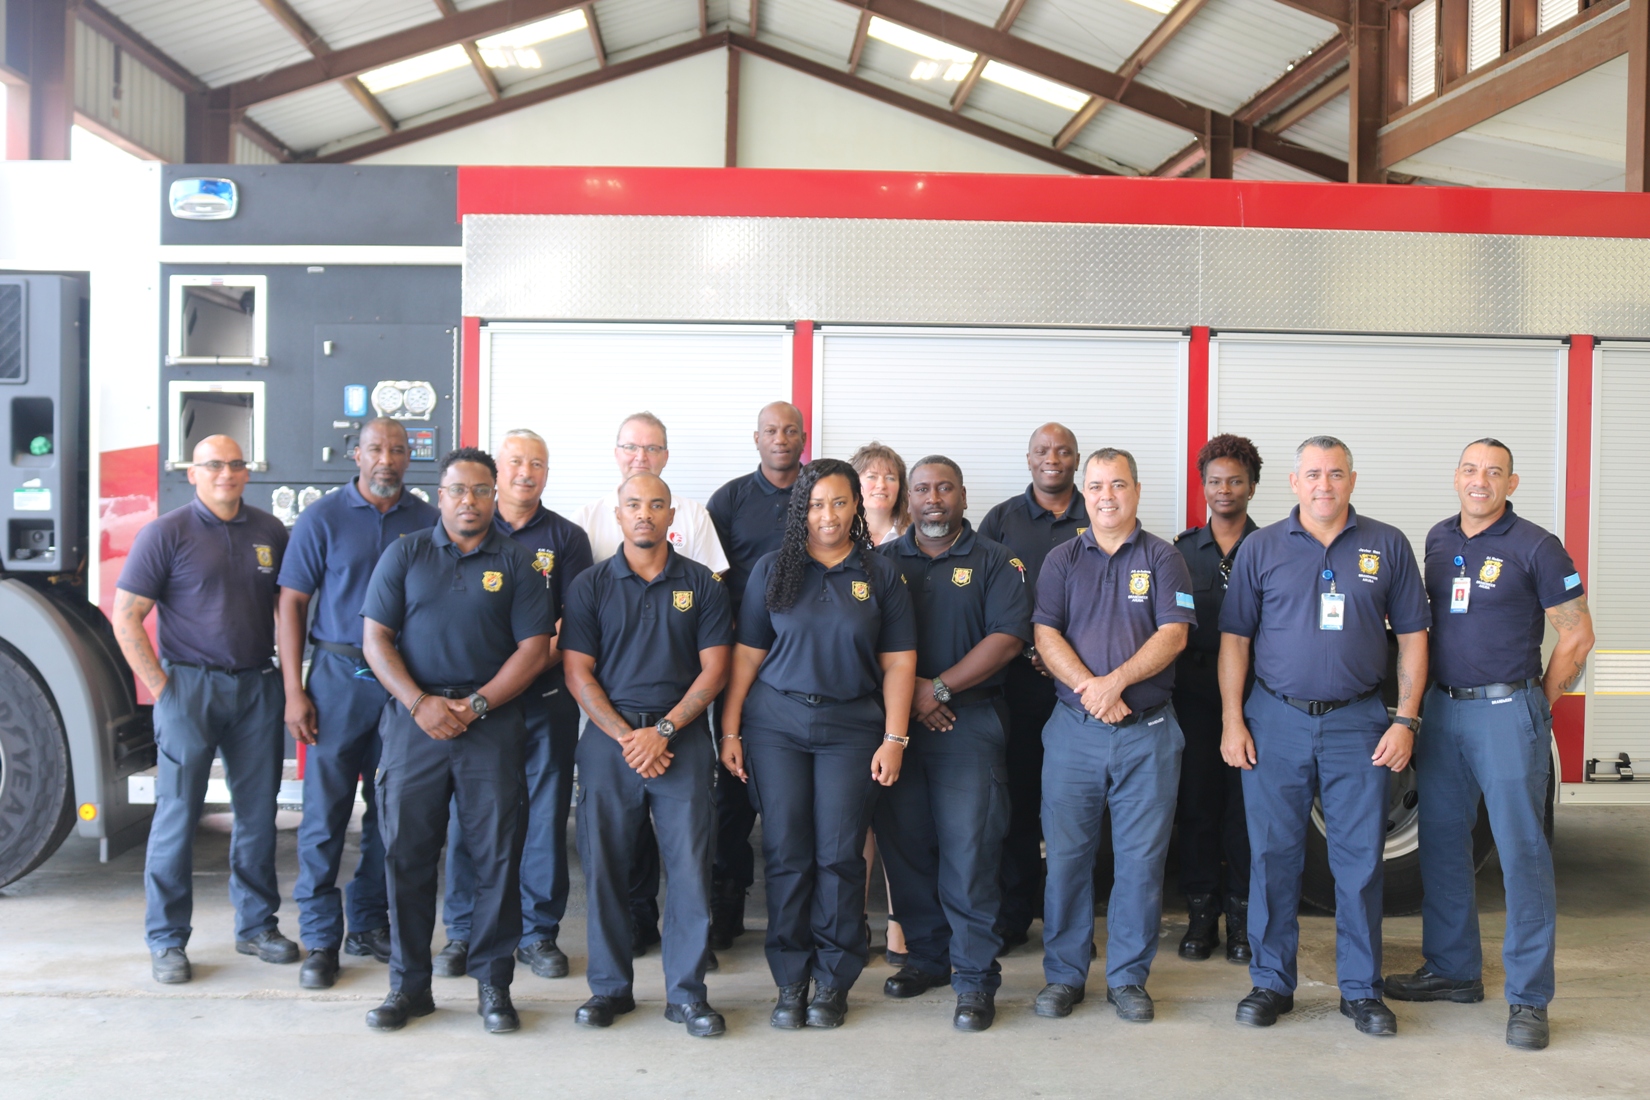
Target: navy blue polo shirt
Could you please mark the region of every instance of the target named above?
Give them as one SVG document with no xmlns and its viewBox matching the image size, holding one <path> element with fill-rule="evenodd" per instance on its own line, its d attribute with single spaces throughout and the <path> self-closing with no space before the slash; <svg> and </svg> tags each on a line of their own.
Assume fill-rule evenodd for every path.
<svg viewBox="0 0 1650 1100">
<path fill-rule="evenodd" d="M 1253 639 L 1254 674 L 1274 691 L 1295 698 L 1326 701 L 1347 700 L 1376 689 L 1387 671 L 1387 622 L 1398 635 L 1425 631 L 1430 620 L 1426 594 L 1410 543 L 1399 529 L 1349 510 L 1344 529 L 1327 548 L 1300 524 L 1298 504 L 1286 519 L 1259 529 L 1245 540 L 1236 557 L 1220 620 L 1220 631 Z M 1332 570 L 1334 590 L 1345 595 L 1343 630 L 1319 630 L 1321 594 L 1330 591 L 1332 582 L 1321 575 Z"/>
<path fill-rule="evenodd" d="M 670 549 L 665 568 L 651 581 L 644 581 L 630 566 L 623 549 L 571 582 L 562 622 L 561 649 L 590 655 L 595 661 L 595 678 L 616 708 L 629 712 L 666 713 L 680 702 L 702 670 L 700 650 L 733 644 L 734 626 L 726 587 L 708 568 Z"/>
<path fill-rule="evenodd" d="M 979 523 L 978 534 L 982 537 L 1005 545 L 1026 569 L 1028 583 L 1033 593 L 1037 592 L 1040 573 L 1045 559 L 1054 548 L 1079 536 L 1090 527 L 1085 502 L 1080 492 L 1073 488 L 1071 502 L 1063 515 L 1056 515 L 1037 503 L 1033 487 L 1029 485 L 1024 493 L 994 506 Z"/>
<path fill-rule="evenodd" d="M 543 577 L 535 571 L 533 556 L 518 543 L 491 529 L 476 549 L 462 555 L 440 524 L 398 541 L 383 554 L 371 578 L 361 615 L 399 632 L 397 646 L 410 674 L 424 688 L 486 684 L 514 653 L 523 639 L 556 632 L 548 601 L 543 598 Z"/>
<path fill-rule="evenodd" d="M 1453 687 L 1475 687 L 1541 676 L 1541 649 L 1544 633 L 1544 611 L 1584 595 L 1582 580 L 1561 540 L 1540 526 L 1515 514 L 1510 502 L 1497 522 L 1469 539 L 1461 530 L 1459 513 L 1433 526 L 1426 539 L 1425 578 L 1432 609 L 1430 653 L 1432 676 L 1438 683 Z M 1452 587 L 1457 576 L 1472 578 L 1466 612 L 1450 612 Z"/>
<path fill-rule="evenodd" d="M 1219 618 L 1229 581 L 1220 564 L 1227 560 L 1208 525 L 1183 531 L 1176 539 L 1174 545 L 1185 561 L 1190 575 L 1197 622 L 1192 631 L 1184 655 L 1196 653 L 1217 656 L 1220 646 Z M 1244 540 L 1259 528 L 1253 519 L 1246 516 L 1245 527 L 1230 556 L 1233 561 Z"/>
<path fill-rule="evenodd" d="M 116 587 L 157 603 L 159 655 L 166 660 L 239 669 L 267 665 L 273 655 L 277 577 L 288 541 L 286 527 L 272 515 L 242 502 L 233 520 L 222 521 L 197 498 L 146 525 L 138 532 Z"/>
<path fill-rule="evenodd" d="M 532 556 L 535 568 L 543 578 L 542 590 L 547 593 L 553 622 L 562 618 L 566 594 L 573 580 L 593 565 L 593 557 L 589 536 L 577 524 L 540 504 L 533 517 L 521 527 L 512 529 L 499 513 L 495 513 L 494 526 L 499 533 L 523 546 Z"/>
<path fill-rule="evenodd" d="M 1165 624 L 1196 622 L 1186 563 L 1172 545 L 1147 531 L 1137 522 L 1134 530 L 1114 554 L 1108 555 L 1098 544 L 1092 529 L 1049 552 L 1039 579 L 1033 623 L 1059 630 L 1084 664 L 1095 676 L 1107 675 L 1127 661 Z M 1137 714 L 1163 704 L 1173 695 L 1174 662 L 1154 676 L 1125 688 L 1121 699 Z M 1057 698 L 1082 711 L 1081 698 L 1066 684 L 1057 682 Z"/>
<path fill-rule="evenodd" d="M 729 481 L 713 494 L 706 506 L 729 563 L 726 579 L 736 616 L 749 579 L 758 558 L 780 548 L 791 498 L 791 487 L 776 488 L 760 469 Z"/>
<path fill-rule="evenodd" d="M 965 520 L 955 544 L 932 559 L 917 546 L 915 524 L 893 543 L 884 544 L 878 551 L 896 563 L 907 581 L 914 608 L 917 628 L 917 675 L 925 680 L 942 675 L 989 635 L 998 632 L 1031 641 L 1031 600 L 1023 565 L 1016 565 L 1009 548 L 978 535 Z M 1006 667 L 975 686 L 999 687 L 1006 678 Z"/>
<path fill-rule="evenodd" d="M 777 614 L 766 608 L 766 589 L 778 553 L 763 555 L 751 572 L 738 620 L 738 643 L 768 652 L 757 677 L 775 690 L 846 700 L 859 698 L 880 690 L 883 677 L 878 654 L 917 650 L 917 630 L 908 587 L 898 568 L 884 556 L 856 547 L 843 561 L 828 569 L 809 557 L 795 606 Z"/>
<path fill-rule="evenodd" d="M 397 539 L 429 528 L 439 521 L 439 510 L 405 489 L 392 509 L 382 513 L 362 495 L 354 480 L 337 492 L 329 493 L 303 511 L 292 530 L 291 540 L 279 573 L 279 586 L 315 597 L 310 627 L 313 637 L 323 642 L 358 647 L 362 644 L 361 608 L 373 570 L 386 547 Z"/>
</svg>

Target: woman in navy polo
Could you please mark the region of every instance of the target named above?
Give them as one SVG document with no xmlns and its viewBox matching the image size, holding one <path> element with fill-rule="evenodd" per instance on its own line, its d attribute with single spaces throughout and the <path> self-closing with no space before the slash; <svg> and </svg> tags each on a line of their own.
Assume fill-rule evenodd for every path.
<svg viewBox="0 0 1650 1100">
<path fill-rule="evenodd" d="M 824 458 L 807 465 L 794 486 L 781 549 L 758 559 L 745 591 L 731 676 L 721 716 L 723 766 L 749 784 L 752 801 L 762 816 L 768 920 L 766 954 L 780 994 L 770 1022 L 779 1028 L 838 1027 L 846 1014 L 846 996 L 867 961 L 868 946 L 861 921 L 865 874 L 864 843 L 876 788 L 893 784 L 900 772 L 915 677 L 916 633 L 911 601 L 897 565 L 870 549 L 858 478 L 851 464 Z"/>
</svg>

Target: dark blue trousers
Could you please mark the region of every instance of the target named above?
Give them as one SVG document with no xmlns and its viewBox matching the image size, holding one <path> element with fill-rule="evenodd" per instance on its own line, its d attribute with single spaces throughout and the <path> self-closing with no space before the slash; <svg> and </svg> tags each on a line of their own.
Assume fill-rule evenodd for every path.
<svg viewBox="0 0 1650 1100">
<path fill-rule="evenodd" d="M 1094 868 L 1105 810 L 1110 806 L 1115 874 L 1107 915 L 1107 987 L 1145 984 L 1158 945 L 1165 860 L 1173 818 L 1183 738 L 1171 705 L 1127 727 L 1113 727 L 1061 702 L 1045 727 L 1042 815 L 1048 866 L 1044 911 L 1045 981 L 1085 987 L 1094 933 Z"/>
<path fill-rule="evenodd" d="M 360 932 L 388 926 L 388 907 L 376 797 L 372 778 L 378 769 L 381 747 L 378 725 L 388 694 L 374 677 L 355 675 L 358 666 L 346 656 L 318 649 L 313 653 L 307 688 L 317 712 L 317 742 L 307 748 L 304 778 L 304 814 L 297 833 L 299 869 L 293 897 L 299 908 L 301 937 L 308 950 L 339 949 L 344 937 L 346 901 L 349 930 Z M 346 892 L 335 886 L 345 846 L 346 827 L 352 813 L 358 785 L 365 803 L 360 836 L 360 858 Z"/>
<path fill-rule="evenodd" d="M 1507 909 L 1503 956 L 1507 1003 L 1546 1007 L 1555 989 L 1556 901 L 1552 855 L 1544 830 L 1546 787 L 1550 760 L 1551 714 L 1542 690 L 1530 687 L 1504 700 L 1454 700 L 1434 687 L 1425 699 L 1426 728 L 1416 747 L 1421 869 L 1425 894 L 1423 905 L 1423 951 L 1429 971 L 1461 982 L 1482 978 L 1482 954 L 1476 901 L 1472 835 L 1480 793 L 1484 800 L 1503 871 Z"/>
<path fill-rule="evenodd" d="M 1053 711 L 1056 698 L 1054 681 L 1038 673 L 1028 659 L 1021 657 L 1009 663 L 1004 689 L 1008 713 L 1008 745 L 1007 762 L 1010 803 L 1009 827 L 1003 845 L 1000 879 L 1002 897 L 1000 923 L 1006 931 L 1024 935 L 1034 919 L 1041 915 L 1045 887 L 1041 816 L 1041 784 L 1043 760 L 1042 731 Z"/>
<path fill-rule="evenodd" d="M 236 939 L 247 939 L 276 926 L 280 896 L 275 869 L 275 815 L 283 762 L 284 689 L 278 671 L 272 667 L 235 673 L 211 671 L 167 663 L 169 682 L 153 711 L 158 762 L 155 812 L 150 826 L 145 867 L 146 939 L 152 951 L 186 946 L 191 935 L 193 844 L 214 757 L 222 753 L 234 816 L 229 856 L 229 891 L 236 913 Z"/>
<path fill-rule="evenodd" d="M 882 742 L 885 722 L 879 699 L 871 695 L 843 703 L 810 706 L 757 681 L 745 703 L 741 728 L 752 804 L 762 816 L 768 922 L 766 954 L 776 985 L 790 985 L 812 977 L 820 984 L 844 990 L 851 988 L 867 961 L 869 950 L 862 927 L 866 871 L 863 848 L 878 788 L 871 776 L 871 761 Z"/>
<path fill-rule="evenodd" d="M 1250 885 L 1250 853 L 1240 769 L 1227 765 L 1221 755 L 1222 705 L 1213 657 L 1200 654 L 1183 655 L 1177 668 L 1174 701 L 1176 716 L 1186 741 L 1181 764 L 1177 814 L 1181 890 L 1187 896 L 1214 895 L 1218 909 L 1224 909 L 1227 898 L 1247 899 Z"/>
<path fill-rule="evenodd" d="M 1391 722 L 1380 696 L 1313 718 L 1256 686 L 1245 705 L 1245 719 L 1255 744 L 1257 764 L 1242 775 L 1251 849 L 1249 936 L 1253 952 L 1251 978 L 1254 986 L 1292 995 L 1297 985 L 1298 913 L 1307 835 L 1315 796 L 1321 798 L 1330 866 L 1335 879 L 1337 971 L 1341 994 L 1349 1000 L 1381 997 L 1381 929 L 1384 876 L 1382 864 L 1390 771 L 1370 762 L 1377 745 Z"/>
<path fill-rule="evenodd" d="M 525 693 L 521 702 L 526 728 L 524 768 L 526 791 L 526 823 L 519 875 L 521 894 L 522 928 L 520 947 L 557 938 L 569 895 L 569 863 L 567 829 L 573 787 L 575 750 L 579 740 L 579 711 L 559 671 L 543 678 Z M 455 811 L 449 828 L 443 920 L 449 940 L 470 941 L 477 875 Z"/>
<path fill-rule="evenodd" d="M 521 913 L 518 869 L 522 840 L 524 722 L 519 701 L 496 707 L 453 741 L 437 741 L 420 729 L 400 702 L 392 700 L 385 708 L 381 725 L 383 751 L 377 778 L 392 937 L 391 988 L 413 996 L 431 987 L 431 939 L 436 921 L 438 871 L 451 807 L 477 874 L 466 972 L 483 984 L 510 985 L 514 970 L 514 950 L 521 937 Z"/>
<path fill-rule="evenodd" d="M 709 953 L 711 855 L 714 829 L 713 770 L 718 761 L 708 724 L 703 717 L 678 731 L 671 743 L 672 761 L 662 776 L 644 780 L 624 761 L 622 746 L 593 724 L 578 744 L 577 757 L 580 778 L 577 813 L 577 842 L 584 871 L 588 901 L 588 983 L 593 994 L 614 996 L 631 994 L 634 979 L 630 898 L 632 860 L 642 822 L 652 820 L 668 885 L 665 894 L 661 950 L 668 1003 L 683 1004 L 707 1000 L 704 978 Z"/>
<path fill-rule="evenodd" d="M 915 726 L 898 781 L 879 795 L 873 821 L 892 894 L 892 908 L 905 935 L 911 965 L 931 975 L 951 974 L 956 992 L 993 992 L 1001 985 L 1001 968 L 996 957 L 1003 939 L 995 929 L 1000 907 L 998 875 L 1009 813 L 1004 709 L 995 701 L 953 708 L 957 719 L 953 729 L 942 733 Z"/>
</svg>

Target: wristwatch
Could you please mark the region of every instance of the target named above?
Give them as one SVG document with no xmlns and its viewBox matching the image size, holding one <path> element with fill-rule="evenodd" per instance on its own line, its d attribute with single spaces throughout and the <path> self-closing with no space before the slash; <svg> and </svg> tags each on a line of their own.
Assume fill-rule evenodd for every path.
<svg viewBox="0 0 1650 1100">
<path fill-rule="evenodd" d="M 932 681 L 934 698 L 941 703 L 947 703 L 951 701 L 953 694 L 951 690 L 943 681 L 941 677 L 935 676 Z"/>
<path fill-rule="evenodd" d="M 489 704 L 486 698 L 479 693 L 472 693 L 467 700 L 468 704 L 474 713 L 480 718 L 485 716 L 489 708 Z"/>
<path fill-rule="evenodd" d="M 897 744 L 903 748 L 908 746 L 910 741 L 909 737 L 889 733 L 885 733 L 884 740 L 886 742 Z"/>
<path fill-rule="evenodd" d="M 1392 720 L 1393 724 L 1401 725 L 1407 727 L 1413 733 L 1418 734 L 1421 724 L 1420 718 L 1411 718 L 1400 716 L 1395 716 Z"/>
<path fill-rule="evenodd" d="M 656 732 L 663 738 L 668 741 L 676 734 L 677 726 L 666 717 L 658 720 L 655 726 Z"/>
</svg>

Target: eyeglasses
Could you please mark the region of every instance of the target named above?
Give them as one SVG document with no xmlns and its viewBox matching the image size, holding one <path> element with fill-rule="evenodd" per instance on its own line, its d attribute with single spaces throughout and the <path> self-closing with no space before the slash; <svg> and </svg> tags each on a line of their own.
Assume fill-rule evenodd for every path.
<svg viewBox="0 0 1650 1100">
<path fill-rule="evenodd" d="M 235 473 L 245 472 L 248 468 L 248 463 L 242 459 L 234 460 L 211 460 L 204 462 L 192 463 L 192 467 L 204 469 L 213 474 L 218 474 L 227 469 Z"/>
<path fill-rule="evenodd" d="M 666 453 L 669 448 L 659 445 L 640 445 L 629 443 L 617 444 L 617 449 L 632 457 L 644 451 L 649 457 L 656 457 Z"/>
<path fill-rule="evenodd" d="M 487 501 L 494 497 L 496 490 L 494 486 L 488 485 L 467 486 L 459 484 L 448 486 L 440 486 L 439 491 L 455 501 L 471 498 L 479 502 Z"/>
</svg>

